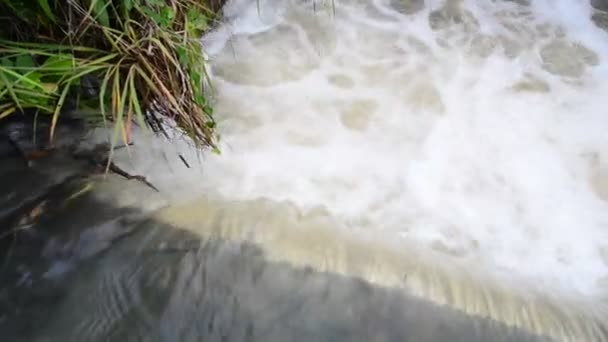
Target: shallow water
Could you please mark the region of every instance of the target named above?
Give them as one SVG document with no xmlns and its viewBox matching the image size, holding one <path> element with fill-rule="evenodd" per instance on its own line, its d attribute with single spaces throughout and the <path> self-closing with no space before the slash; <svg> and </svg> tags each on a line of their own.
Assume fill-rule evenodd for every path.
<svg viewBox="0 0 608 342">
<path fill-rule="evenodd" d="M 256 244 L 271 261 L 359 279 L 384 289 L 394 289 L 477 318 L 488 317 L 497 322 L 564 340 L 607 340 L 608 301 L 608 141 L 605 96 L 608 92 L 608 35 L 598 24 L 605 15 L 581 0 L 491 1 L 345 0 L 341 1 L 233 0 L 225 8 L 226 23 L 203 38 L 216 91 L 216 113 L 222 138 L 220 156 L 207 155 L 187 169 L 172 153 L 179 151 L 192 162 L 198 156 L 186 147 L 159 142 L 155 150 L 137 150 L 116 157 L 138 174 L 143 174 L 173 200 L 189 203 L 158 213 L 157 219 L 199 235 Z M 180 291 L 179 300 L 192 297 Z M 184 190 L 192 201 L 183 199 Z"/>
<path fill-rule="evenodd" d="M 330 272 L 320 272 L 312 268 L 295 267 L 288 263 L 275 261 L 256 243 L 224 239 L 208 235 L 204 237 L 154 221 L 142 222 L 135 233 L 119 241 L 109 252 L 86 262 L 75 276 L 66 298 L 46 323 L 35 341 L 333 341 L 420 341 L 544 341 L 548 340 L 488 319 L 466 315 L 461 312 L 437 305 L 395 289 L 374 286 L 362 280 Z M 213 228 L 198 217 L 197 228 Z"/>
</svg>

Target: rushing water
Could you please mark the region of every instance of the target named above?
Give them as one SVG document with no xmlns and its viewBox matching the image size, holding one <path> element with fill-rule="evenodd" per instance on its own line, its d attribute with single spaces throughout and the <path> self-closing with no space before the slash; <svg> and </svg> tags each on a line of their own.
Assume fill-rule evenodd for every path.
<svg viewBox="0 0 608 342">
<path fill-rule="evenodd" d="M 532 1 L 530 5 L 506 1 L 449 1 L 385 0 L 327 2 L 323 1 L 231 1 L 226 11 L 231 22 L 204 40 L 211 52 L 211 65 L 218 93 L 217 112 L 223 137 L 223 155 L 205 160 L 202 188 L 230 199 L 253 199 L 261 197 L 291 202 L 303 209 L 322 208 L 349 229 L 372 232 L 388 241 L 411 241 L 446 254 L 445 258 L 471 260 L 480 269 L 532 284 L 548 291 L 562 290 L 584 296 L 600 296 L 608 292 L 608 117 L 605 105 L 608 92 L 608 36 L 591 21 L 591 7 L 583 1 Z"/>
<path fill-rule="evenodd" d="M 183 192 L 210 197 L 157 214 L 159 220 L 186 227 L 202 236 L 214 235 L 200 227 L 212 223 L 221 238 L 256 242 L 273 260 L 356 277 L 387 288 L 405 288 L 407 292 L 460 311 L 559 338 L 568 337 L 575 341 L 608 338 L 604 324 L 608 319 L 608 119 L 605 102 L 608 91 L 608 34 L 596 25 L 608 17 L 581 0 L 492 1 L 488 0 L 339 0 L 333 1 L 233 0 L 225 8 L 226 22 L 203 39 L 217 96 L 216 113 L 222 138 L 220 156 L 208 155 L 190 170 L 177 161 L 161 167 L 154 151 L 136 152 L 131 157 L 139 172 L 165 191 L 181 196 Z"/>
</svg>

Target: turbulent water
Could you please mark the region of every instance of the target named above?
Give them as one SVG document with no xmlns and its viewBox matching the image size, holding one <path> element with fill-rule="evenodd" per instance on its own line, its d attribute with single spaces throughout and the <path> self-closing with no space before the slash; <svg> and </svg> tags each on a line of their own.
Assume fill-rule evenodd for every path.
<svg viewBox="0 0 608 342">
<path fill-rule="evenodd" d="M 373 234 L 391 242 L 412 241 L 453 258 L 473 261 L 479 269 L 518 278 L 547 290 L 562 290 L 586 296 L 608 294 L 608 118 L 605 105 L 608 92 L 608 35 L 591 21 L 592 7 L 581 1 L 533 1 L 530 5 L 507 1 L 343 1 L 266 1 L 230 1 L 225 11 L 229 22 L 205 38 L 217 93 L 217 116 L 222 137 L 222 156 L 207 157 L 202 164 L 203 177 L 188 185 L 229 199 L 248 200 L 259 198 L 291 202 L 304 210 L 318 210 L 334 217 L 345 228 Z"/>
<path fill-rule="evenodd" d="M 421 296 L 469 312 L 556 336 L 569 317 L 578 322 L 606 321 L 608 290 L 608 117 L 605 106 L 608 92 L 608 33 L 598 26 L 608 17 L 585 1 L 565 0 L 502 1 L 478 0 L 344 0 L 340 1 L 236 0 L 227 2 L 224 22 L 203 39 L 216 92 L 216 114 L 221 135 L 221 156 L 208 155 L 190 169 L 175 160 L 166 171 L 152 152 L 131 155 L 134 166 L 157 186 L 181 196 L 186 189 L 192 196 L 203 194 L 234 207 L 223 215 L 228 235 L 264 235 L 260 243 L 277 259 L 356 276 L 386 286 L 401 286 L 402 280 L 394 275 L 419 267 L 418 285 L 408 287 Z M 195 227 L 215 206 L 205 200 L 159 217 Z M 290 236 L 290 226 L 313 226 L 312 221 L 324 230 L 306 229 Z M 580 327 L 580 336 L 598 336 L 599 327 Z M 238 233 L 237 222 L 254 224 L 253 232 Z M 456 280 L 460 271 L 455 268 L 478 280 Z M 357 235 L 369 245 L 346 241 Z M 504 292 L 518 294 L 510 302 Z"/>
<path fill-rule="evenodd" d="M 608 54 L 608 36 L 590 21 L 590 5 L 581 2 L 536 1 L 530 6 L 498 1 L 392 1 L 335 1 L 335 13 L 330 3 L 263 1 L 259 4 L 233 2 L 226 11 L 232 22 L 206 40 L 213 50 L 223 48 L 210 58 L 219 95 L 217 111 L 223 137 L 222 156 L 205 161 L 203 186 L 228 198 L 249 199 L 264 197 L 279 201 L 289 200 L 302 208 L 322 207 L 349 228 L 371 230 L 389 240 L 402 239 L 416 242 L 446 253 L 446 257 L 472 259 L 479 267 L 525 279 L 551 290 L 558 288 L 589 295 L 608 293 L 608 141 L 605 96 L 608 92 L 608 64 L 602 63 Z"/>
</svg>

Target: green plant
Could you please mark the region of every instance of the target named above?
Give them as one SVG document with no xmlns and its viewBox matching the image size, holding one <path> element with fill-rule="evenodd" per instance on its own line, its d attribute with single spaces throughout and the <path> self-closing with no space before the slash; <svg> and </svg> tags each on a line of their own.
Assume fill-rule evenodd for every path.
<svg viewBox="0 0 608 342">
<path fill-rule="evenodd" d="M 191 138 L 198 147 L 215 147 L 213 112 L 206 92 L 208 79 L 199 37 L 207 29 L 214 14 L 201 0 L 40 0 L 33 2 L 14 0 L 0 0 L 0 9 L 11 14 L 0 25 L 6 29 L 0 42 L 0 118 L 30 109 L 52 116 L 51 138 L 67 98 L 76 97 L 78 107 L 97 106 L 100 112 L 100 121 L 114 123 L 114 142 L 119 135 L 126 143 L 130 138 L 131 126 L 134 122 L 160 132 L 164 124 L 172 125 Z M 94 90 L 86 94 L 78 90 L 93 81 L 97 84 Z"/>
</svg>

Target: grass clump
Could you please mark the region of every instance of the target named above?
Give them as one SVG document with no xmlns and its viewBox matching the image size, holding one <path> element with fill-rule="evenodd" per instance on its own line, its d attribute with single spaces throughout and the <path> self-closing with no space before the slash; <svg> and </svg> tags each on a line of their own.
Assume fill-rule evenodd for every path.
<svg viewBox="0 0 608 342">
<path fill-rule="evenodd" d="M 113 123 L 113 144 L 120 136 L 125 143 L 130 141 L 130 134 L 133 124 L 150 128 L 155 132 L 164 132 L 164 127 L 173 127 L 190 138 L 199 147 L 216 147 L 213 112 L 205 89 L 209 89 L 204 55 L 199 38 L 210 26 L 222 2 L 217 0 L 0 0 L 0 95 L 0 119 L 30 110 L 51 117 L 51 141 L 58 121 L 67 101 L 72 101 L 82 114 L 88 108 L 100 113 L 92 119 L 99 124 Z"/>
</svg>

